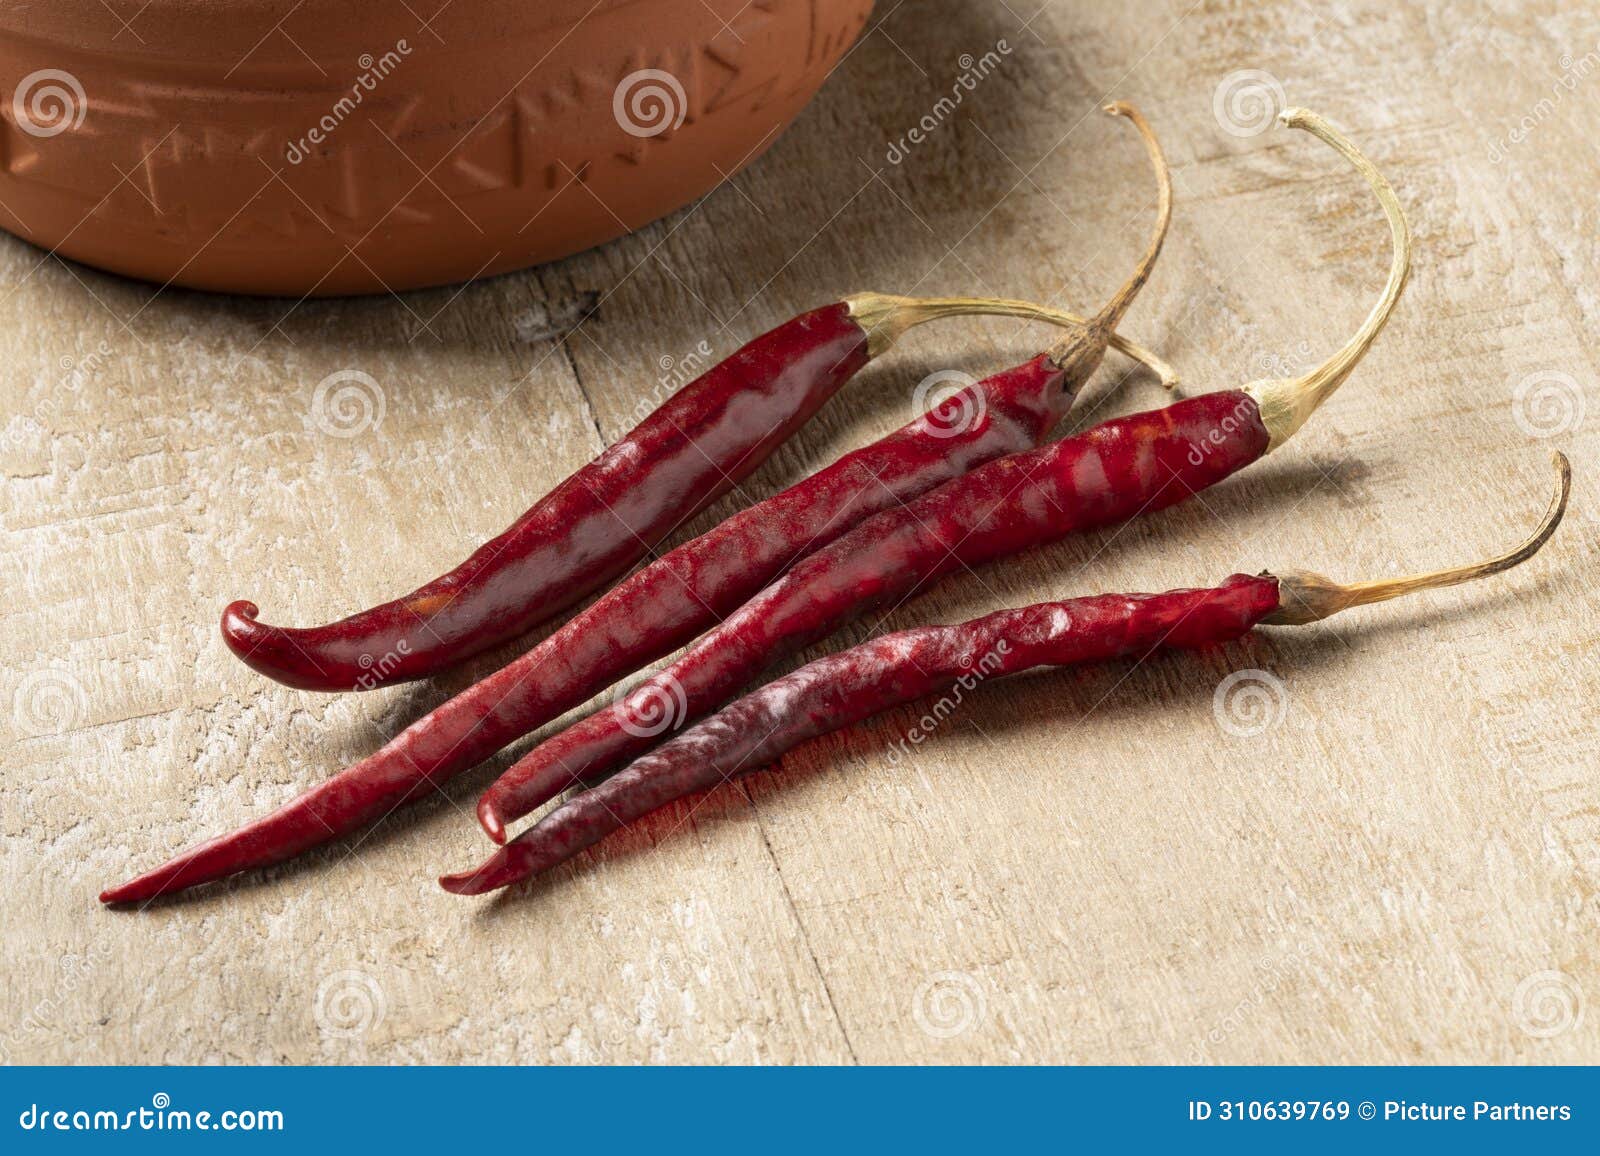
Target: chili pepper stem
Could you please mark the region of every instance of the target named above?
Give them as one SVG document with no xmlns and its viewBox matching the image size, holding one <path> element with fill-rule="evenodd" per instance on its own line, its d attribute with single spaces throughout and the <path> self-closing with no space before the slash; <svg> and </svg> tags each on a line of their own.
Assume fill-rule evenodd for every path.
<svg viewBox="0 0 1600 1156">
<path fill-rule="evenodd" d="M 1045 322 L 1063 328 L 1086 327 L 1091 321 L 1072 313 L 1022 300 L 999 298 L 939 297 L 917 298 L 867 291 L 845 298 L 851 315 L 869 334 L 869 351 L 873 357 L 879 356 L 910 329 L 925 323 L 957 316 L 997 316 Z M 1108 339 L 1111 347 L 1154 372 L 1166 389 L 1174 388 L 1181 382 L 1177 371 L 1161 357 L 1117 333 L 1112 333 Z"/>
<path fill-rule="evenodd" d="M 1551 454 L 1558 476 L 1558 491 L 1537 528 L 1516 547 L 1504 553 L 1473 564 L 1394 579 L 1371 580 L 1350 584 L 1338 584 L 1317 573 L 1291 570 L 1274 575 L 1279 581 L 1280 607 L 1261 620 L 1266 625 L 1302 625 L 1320 621 L 1350 608 L 1385 601 L 1421 591 L 1453 586 L 1509 570 L 1535 555 L 1553 534 L 1564 516 L 1570 494 L 1571 468 L 1568 459 L 1558 451 Z"/>
<path fill-rule="evenodd" d="M 1164 387 L 1172 390 L 1178 383 L 1177 373 L 1163 360 L 1114 333 L 1130 305 L 1147 282 L 1165 240 L 1171 218 L 1172 188 L 1169 167 L 1152 129 L 1136 109 L 1123 101 L 1103 106 L 1107 113 L 1129 119 L 1142 137 L 1157 175 L 1159 189 L 1157 219 L 1149 245 L 1133 275 L 1091 320 L 1028 302 L 1005 299 L 947 298 L 912 298 L 865 292 L 846 299 L 853 318 L 869 333 L 869 351 L 876 358 L 910 328 L 928 321 L 952 316 L 984 314 L 1048 321 L 1070 330 L 1069 335 L 1051 349 L 1049 356 L 1056 367 L 1072 371 L 1085 380 L 1097 367 L 1107 344 L 1156 372 Z"/>
<path fill-rule="evenodd" d="M 1158 181 L 1157 219 L 1147 248 L 1133 274 L 1092 319 L 1060 341 L 1049 352 L 1050 360 L 1060 368 L 1070 369 L 1092 359 L 1093 363 L 1084 367 L 1090 372 L 1097 366 L 1105 346 L 1150 275 L 1163 246 L 1170 224 L 1172 208 L 1172 186 L 1170 170 L 1158 140 L 1143 116 L 1131 105 L 1124 102 L 1114 102 L 1104 106 L 1104 112 L 1131 120 L 1143 140 Z"/>
<path fill-rule="evenodd" d="M 1388 219 L 1393 242 L 1393 256 L 1385 290 L 1359 329 L 1338 352 L 1315 370 L 1297 377 L 1253 382 L 1241 388 L 1257 402 L 1262 421 L 1272 438 L 1267 450 L 1275 449 L 1292 436 L 1353 371 L 1389 318 L 1408 277 L 1411 257 L 1411 237 L 1403 211 L 1391 184 L 1342 132 L 1314 112 L 1300 108 L 1284 109 L 1279 118 L 1284 125 L 1306 131 L 1338 150 L 1371 186 Z"/>
</svg>

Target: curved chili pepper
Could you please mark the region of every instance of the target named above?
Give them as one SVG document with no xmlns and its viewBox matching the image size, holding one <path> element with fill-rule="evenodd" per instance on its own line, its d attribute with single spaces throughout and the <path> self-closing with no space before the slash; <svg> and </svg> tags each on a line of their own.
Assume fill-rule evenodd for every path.
<svg viewBox="0 0 1600 1156">
<path fill-rule="evenodd" d="M 609 584 L 678 527 L 755 470 L 869 361 L 887 351 L 906 330 L 933 319 L 970 314 L 1001 314 L 1081 327 L 1082 319 L 1024 302 L 974 299 L 911 299 L 867 292 L 804 314 L 752 341 L 672 396 L 633 430 L 557 487 L 456 568 L 405 596 L 326 625 L 306 628 L 275 627 L 259 621 L 256 603 L 237 600 L 224 609 L 220 629 L 230 650 L 250 667 L 286 685 L 309 690 L 363 690 L 428 676 L 526 632 Z M 1109 343 L 1168 375 L 1159 359 L 1112 335 Z"/>
<path fill-rule="evenodd" d="M 1092 320 L 1074 328 L 1051 352 L 961 390 L 927 414 L 760 504 L 750 507 L 635 574 L 521 657 L 415 722 L 385 747 L 254 824 L 198 847 L 100 897 L 107 902 L 136 901 L 291 857 L 377 818 L 476 764 L 640 667 L 684 645 L 745 601 L 796 560 L 826 544 L 875 512 L 901 504 L 976 465 L 1039 443 L 1067 411 L 1102 359 L 1111 334 L 1146 281 L 1165 239 L 1171 215 L 1171 180 L 1155 137 L 1137 111 L 1118 103 L 1107 110 L 1130 118 L 1143 137 L 1159 179 L 1158 213 L 1152 238 L 1134 274 Z"/>
<path fill-rule="evenodd" d="M 1388 318 L 1409 270 L 1410 240 L 1403 214 L 1390 185 L 1349 142 L 1314 114 L 1289 109 L 1284 122 L 1312 132 L 1337 147 L 1371 183 L 1389 219 L 1395 252 L 1384 294 L 1353 338 L 1323 366 L 1302 377 L 1259 382 L 1182 401 L 1165 409 L 1112 420 L 1051 446 L 994 461 L 901 507 L 878 514 L 803 561 L 755 597 L 676 662 L 615 703 L 571 725 L 527 754 L 486 791 L 479 804 L 479 817 L 491 837 L 570 786 L 590 782 L 654 745 L 660 736 L 716 708 L 772 663 L 823 639 L 868 610 L 888 610 L 943 574 L 1171 505 L 1215 484 L 1284 443 L 1346 378 Z"/>
<path fill-rule="evenodd" d="M 1215 588 L 1088 597 L 1006 610 L 958 625 L 916 628 L 888 635 L 818 660 L 747 695 L 644 756 L 601 785 L 574 796 L 475 870 L 441 877 L 441 886 L 455 894 L 479 894 L 513 884 L 565 861 L 611 833 L 680 798 L 713 789 L 732 778 L 770 764 L 802 742 L 851 725 L 899 705 L 1041 666 L 1064 666 L 1146 655 L 1159 648 L 1191 649 L 1234 641 L 1259 624 L 1302 625 L 1356 606 L 1460 583 L 1509 569 L 1537 553 L 1560 523 L 1570 491 L 1570 465 L 1558 452 L 1559 493 L 1537 530 L 1513 551 L 1480 564 L 1406 578 L 1342 585 L 1304 572 L 1231 576 Z"/>
</svg>

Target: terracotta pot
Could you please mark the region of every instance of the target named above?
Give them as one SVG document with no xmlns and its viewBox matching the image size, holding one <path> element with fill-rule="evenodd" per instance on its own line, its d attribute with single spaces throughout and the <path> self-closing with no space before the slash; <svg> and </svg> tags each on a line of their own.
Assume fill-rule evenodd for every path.
<svg viewBox="0 0 1600 1156">
<path fill-rule="evenodd" d="M 636 229 L 708 191 L 768 148 L 814 93 L 865 24 L 870 0 L 324 0 L 53 0 L 0 6 L 0 225 L 30 241 L 92 265 L 157 282 L 249 293 L 336 295 L 441 284 L 555 259 Z"/>
</svg>

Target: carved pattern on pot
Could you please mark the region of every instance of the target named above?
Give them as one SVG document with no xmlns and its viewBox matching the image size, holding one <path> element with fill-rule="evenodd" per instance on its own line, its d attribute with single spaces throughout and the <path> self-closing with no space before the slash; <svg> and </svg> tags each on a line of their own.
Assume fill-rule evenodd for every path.
<svg viewBox="0 0 1600 1156">
<path fill-rule="evenodd" d="M 149 279 L 250 292 L 340 293 L 441 283 L 560 257 L 638 227 L 702 194 L 770 146 L 859 33 L 871 10 L 870 0 L 755 0 L 724 23 L 697 0 L 633 0 L 548 37 L 547 59 L 531 68 L 508 52 L 476 72 L 455 65 L 477 52 L 423 42 L 353 106 L 348 80 L 320 57 L 292 84 L 263 49 L 228 71 L 197 68 L 157 81 L 147 65 L 128 57 L 101 57 L 70 44 L 0 43 L 0 76 L 20 76 L 46 58 L 82 79 L 88 105 L 80 125 L 46 139 L 29 135 L 13 114 L 11 92 L 0 105 L 0 199 L 12 208 L 0 224 L 63 255 Z M 678 122 L 646 137 L 622 132 L 611 115 L 612 94 L 628 76 L 649 68 L 669 73 L 681 87 L 686 105 Z M 632 19 L 666 7 L 678 10 L 668 37 L 626 37 Z M 305 133 L 319 124 L 327 129 L 320 144 L 306 144 Z M 342 104 L 354 110 L 333 125 L 327 111 Z"/>
</svg>

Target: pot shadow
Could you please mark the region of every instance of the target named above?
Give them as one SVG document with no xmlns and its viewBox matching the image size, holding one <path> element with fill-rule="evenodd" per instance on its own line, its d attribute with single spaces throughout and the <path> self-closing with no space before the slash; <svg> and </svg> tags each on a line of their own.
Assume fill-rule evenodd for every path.
<svg viewBox="0 0 1600 1156">
<path fill-rule="evenodd" d="M 1093 715 L 1115 727 L 1135 726 L 1155 708 L 1190 695 L 1202 700 L 1212 694 L 1218 671 L 1275 667 L 1292 669 L 1296 678 L 1333 675 L 1357 665 L 1359 644 L 1415 635 L 1431 626 L 1471 619 L 1480 610 L 1477 605 L 1431 608 L 1421 605 L 1395 619 L 1340 627 L 1341 643 L 1330 644 L 1313 628 L 1266 627 L 1232 643 L 1195 651 L 1161 651 L 1143 657 L 1069 668 L 1043 668 L 1000 679 L 1007 692 L 979 695 L 961 706 L 972 724 L 987 736 L 1010 735 L 1035 736 L 1046 729 Z M 626 865 L 669 840 L 686 838 L 695 832 L 694 816 L 714 822 L 750 814 L 788 795 L 794 785 L 850 764 L 875 764 L 921 713 L 921 703 L 910 703 L 846 729 L 814 738 L 790 750 L 775 764 L 742 773 L 710 792 L 678 800 L 610 836 L 549 872 L 495 893 L 477 917 L 490 921 L 528 914 L 528 901 Z M 1520 599 L 1560 593 L 1551 575 L 1542 575 L 1523 590 L 1497 592 L 1491 599 Z M 879 768 L 879 774 L 892 775 L 896 770 Z M 757 798 L 750 784 L 761 782 Z"/>
</svg>

